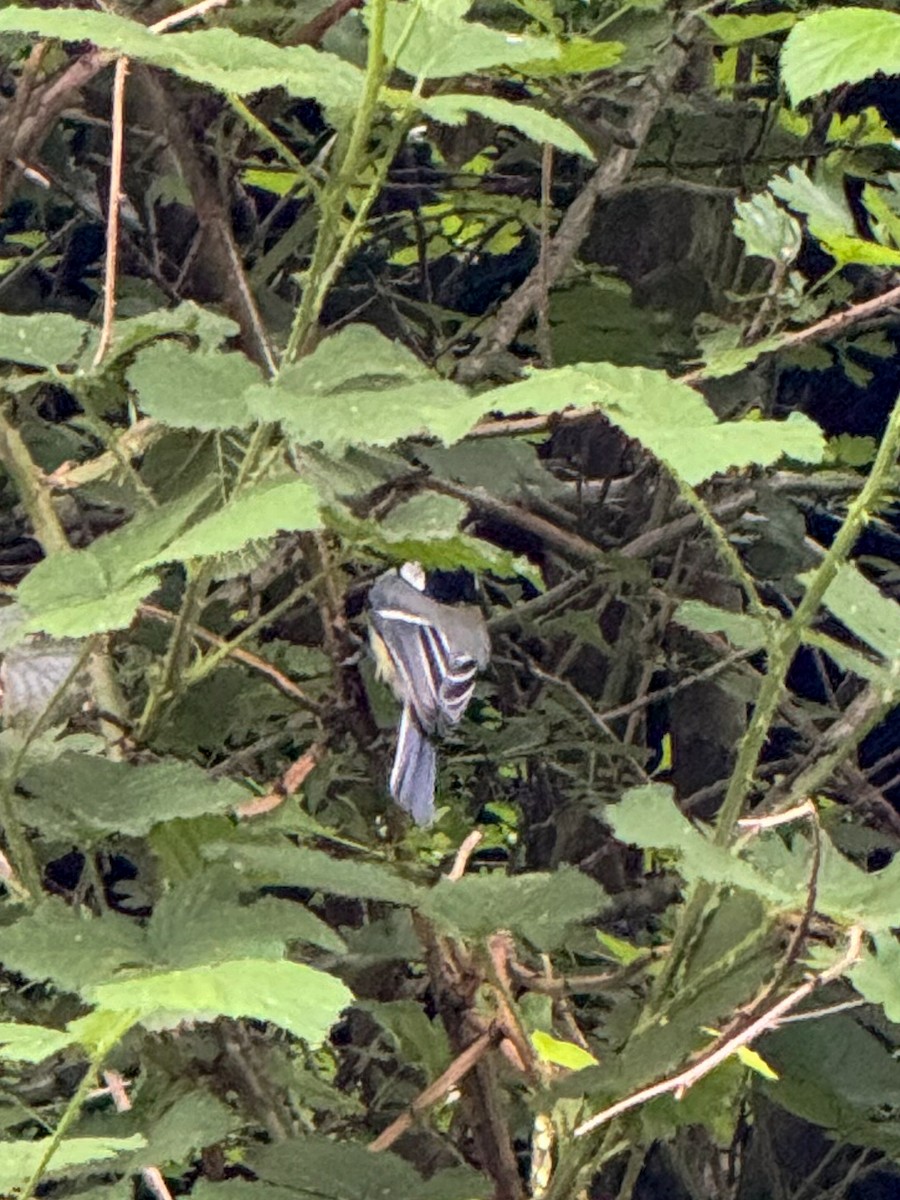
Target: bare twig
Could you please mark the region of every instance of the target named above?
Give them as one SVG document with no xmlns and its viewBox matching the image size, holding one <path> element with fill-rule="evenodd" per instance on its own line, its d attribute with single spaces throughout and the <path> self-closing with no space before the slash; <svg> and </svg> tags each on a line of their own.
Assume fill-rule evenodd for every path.
<svg viewBox="0 0 900 1200">
<path fill-rule="evenodd" d="M 106 258 L 104 278 L 102 328 L 93 364 L 95 368 L 100 365 L 112 341 L 116 299 L 116 284 L 119 242 L 119 221 L 122 193 L 122 175 L 123 167 L 125 86 L 129 65 L 128 57 L 120 57 L 116 63 L 114 77 L 111 128 L 112 138 L 106 238 Z"/>
<path fill-rule="evenodd" d="M 399 1137 L 411 1127 L 418 1115 L 442 1100 L 468 1073 L 502 1036 L 499 1030 L 492 1026 L 478 1037 L 458 1055 L 447 1069 L 412 1101 L 407 1110 L 392 1122 L 367 1148 L 375 1153 L 389 1149 Z"/>
<path fill-rule="evenodd" d="M 288 797 L 296 793 L 321 759 L 325 748 L 317 743 L 304 753 L 301 757 L 291 764 L 271 791 L 265 795 L 240 804 L 234 810 L 236 816 L 245 819 L 259 816 L 274 810 Z"/>
<path fill-rule="evenodd" d="M 855 926 L 850 930 L 847 949 L 838 961 L 821 973 L 808 979 L 762 1015 L 738 1032 L 718 1042 L 693 1065 L 684 1071 L 641 1090 L 605 1109 L 574 1129 L 574 1137 L 582 1137 L 626 1112 L 658 1096 L 670 1094 L 679 1100 L 685 1092 L 740 1049 L 750 1045 L 760 1036 L 775 1029 L 786 1015 L 821 986 L 838 978 L 858 959 L 861 950 L 863 930 Z"/>
<path fill-rule="evenodd" d="M 471 855 L 483 839 L 483 833 L 476 829 L 469 833 L 460 846 L 455 857 L 451 870 L 447 873 L 446 878 L 454 882 L 460 880 L 465 873 Z"/>
<path fill-rule="evenodd" d="M 122 1113 L 131 1111 L 132 1105 L 124 1078 L 119 1072 L 112 1070 L 103 1071 L 103 1078 L 109 1094 L 113 1100 L 117 1112 Z M 173 1200 L 172 1195 L 161 1173 L 156 1166 L 141 1168 L 141 1174 L 144 1184 L 157 1200 Z"/>
<path fill-rule="evenodd" d="M 222 7 L 227 4 L 230 0 L 199 0 L 201 1 L 156 22 L 148 27 L 149 31 L 153 33 L 163 33 L 173 28 L 216 8 Z"/>
</svg>

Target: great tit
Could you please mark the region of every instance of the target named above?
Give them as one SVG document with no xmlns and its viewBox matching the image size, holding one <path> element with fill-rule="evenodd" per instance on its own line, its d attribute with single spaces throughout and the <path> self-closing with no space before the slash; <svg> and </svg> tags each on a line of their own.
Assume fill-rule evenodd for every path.
<svg viewBox="0 0 900 1200">
<path fill-rule="evenodd" d="M 419 563 L 407 563 L 380 576 L 370 590 L 370 638 L 378 673 L 390 686 L 403 707 L 390 783 L 391 796 L 420 825 L 431 823 L 435 809 L 436 752 L 430 736 L 443 733 L 461 720 L 472 696 L 476 674 L 488 664 L 490 649 L 488 631 L 481 611 L 473 606 L 452 606 L 440 603 L 426 594 L 426 574 Z"/>
</svg>

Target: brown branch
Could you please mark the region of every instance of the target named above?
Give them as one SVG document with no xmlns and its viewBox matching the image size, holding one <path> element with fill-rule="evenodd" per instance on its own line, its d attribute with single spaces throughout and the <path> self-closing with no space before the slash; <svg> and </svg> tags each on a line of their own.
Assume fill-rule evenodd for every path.
<svg viewBox="0 0 900 1200">
<path fill-rule="evenodd" d="M 836 963 L 818 975 L 809 978 L 766 1012 L 739 1032 L 723 1039 L 719 1039 L 710 1051 L 704 1053 L 696 1063 L 684 1071 L 641 1090 L 605 1109 L 574 1129 L 574 1137 L 583 1136 L 630 1110 L 661 1095 L 672 1094 L 679 1100 L 686 1091 L 739 1050 L 749 1045 L 761 1035 L 776 1028 L 784 1016 L 821 986 L 838 978 L 857 960 L 861 951 L 863 934 L 861 927 L 853 927 L 850 931 L 847 950 Z"/>
<path fill-rule="evenodd" d="M 335 0 L 331 5 L 287 38 L 285 44 L 290 46 L 309 45 L 317 45 L 329 30 L 351 11 L 362 7 L 363 0 Z"/>
<path fill-rule="evenodd" d="M 690 46 L 700 27 L 697 18 L 691 15 L 681 24 L 660 56 L 658 64 L 638 88 L 628 116 L 628 145 L 613 145 L 605 159 L 567 210 L 549 244 L 548 250 L 520 287 L 502 304 L 492 320 L 490 330 L 482 336 L 472 353 L 460 365 L 459 378 L 472 383 L 490 373 L 492 360 L 508 349 L 524 322 L 539 304 L 542 290 L 557 283 L 569 268 L 589 231 L 595 208 L 600 199 L 618 190 L 626 179 L 666 95 L 686 62 Z"/>
<path fill-rule="evenodd" d="M 324 752 L 323 746 L 317 742 L 299 758 L 290 765 L 271 791 L 265 795 L 247 801 L 235 807 L 234 812 L 237 817 L 246 819 L 263 815 L 274 810 L 288 797 L 296 793 L 319 762 Z"/>
<path fill-rule="evenodd" d="M 491 1026 L 462 1051 L 439 1077 L 416 1097 L 405 1111 L 397 1118 L 368 1146 L 369 1151 L 376 1153 L 389 1149 L 399 1137 L 412 1126 L 417 1116 L 439 1102 L 455 1087 L 459 1084 L 469 1072 L 492 1047 L 498 1043 L 503 1034 L 497 1027 Z"/>
</svg>

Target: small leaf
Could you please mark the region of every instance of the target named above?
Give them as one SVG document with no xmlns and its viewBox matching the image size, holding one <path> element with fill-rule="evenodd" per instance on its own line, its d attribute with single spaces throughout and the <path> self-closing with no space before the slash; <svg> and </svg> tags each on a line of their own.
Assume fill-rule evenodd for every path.
<svg viewBox="0 0 900 1200">
<path fill-rule="evenodd" d="M 452 93 L 444 93 L 416 101 L 417 105 L 424 114 L 442 123 L 453 125 L 462 125 L 470 114 L 480 115 L 498 125 L 514 128 L 537 143 L 548 143 L 564 151 L 582 156 L 593 161 L 595 156 L 589 145 L 564 121 L 530 105 L 510 102 L 498 96 Z"/>
<path fill-rule="evenodd" d="M 538 1030 L 531 1033 L 530 1038 L 539 1058 L 543 1061 L 575 1071 L 586 1067 L 599 1065 L 599 1061 L 591 1054 L 580 1046 L 574 1043 L 560 1040 L 545 1032 Z"/>
<path fill-rule="evenodd" d="M 558 43 L 558 53 L 555 59 L 541 59 L 518 64 L 516 69 L 520 73 L 534 79 L 558 78 L 608 69 L 616 65 L 621 59 L 626 47 L 621 42 L 599 42 L 585 37 L 572 37 Z"/>
<path fill-rule="evenodd" d="M 624 966 L 628 966 L 641 957 L 644 952 L 630 943 L 603 930 L 596 930 L 597 939 L 606 957 Z"/>
<path fill-rule="evenodd" d="M 352 1001 L 352 994 L 338 979 L 300 963 L 259 959 L 244 959 L 177 971 L 163 972 L 85 988 L 83 994 L 103 1012 L 135 1013 L 135 1019 L 153 1029 L 171 1029 L 186 1020 L 209 1021 L 221 1016 L 271 1021 L 314 1046 L 320 1045 L 344 1008 Z"/>
</svg>

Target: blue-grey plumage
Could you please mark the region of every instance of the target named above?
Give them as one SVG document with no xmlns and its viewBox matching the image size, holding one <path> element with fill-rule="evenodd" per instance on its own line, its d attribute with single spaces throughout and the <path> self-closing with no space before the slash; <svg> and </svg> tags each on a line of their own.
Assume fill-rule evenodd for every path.
<svg viewBox="0 0 900 1200">
<path fill-rule="evenodd" d="M 471 699 L 477 672 L 485 667 L 491 654 L 488 633 L 481 611 L 471 606 L 448 606 L 424 594 L 425 574 L 417 564 L 406 564 L 402 568 L 384 573 L 370 590 L 371 640 L 379 670 L 403 705 L 397 748 L 390 783 L 392 797 L 422 825 L 433 819 L 436 757 L 429 735 L 443 732 L 460 721 Z"/>
</svg>

